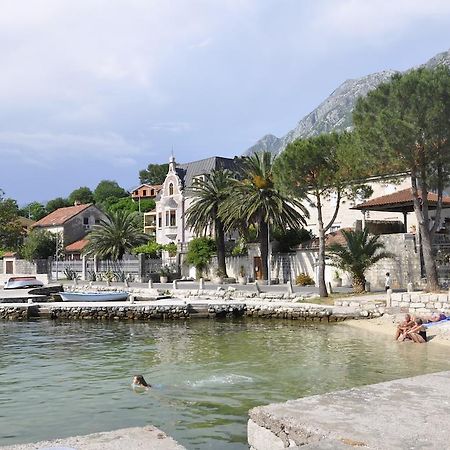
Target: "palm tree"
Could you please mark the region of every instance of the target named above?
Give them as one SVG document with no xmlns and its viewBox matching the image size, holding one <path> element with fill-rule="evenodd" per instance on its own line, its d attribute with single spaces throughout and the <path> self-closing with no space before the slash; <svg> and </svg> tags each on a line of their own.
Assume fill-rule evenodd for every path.
<svg viewBox="0 0 450 450">
<path fill-rule="evenodd" d="M 224 225 L 219 215 L 219 207 L 224 202 L 227 197 L 227 189 L 232 178 L 232 172 L 226 170 L 214 170 L 203 179 L 196 180 L 190 189 L 189 194 L 194 200 L 186 211 L 187 225 L 192 228 L 197 235 L 201 235 L 212 229 L 214 230 L 218 262 L 218 269 L 226 278 L 225 248 L 224 229 Z"/>
<path fill-rule="evenodd" d="M 243 164 L 242 175 L 239 179 L 235 179 L 230 182 L 227 199 L 219 206 L 219 214 L 224 222 L 226 229 L 235 228 L 244 221 L 247 225 L 254 224 L 257 228 L 261 251 L 262 269 L 262 279 L 267 280 L 269 275 L 268 260 L 268 249 L 269 229 L 271 225 L 284 229 L 299 229 L 305 222 L 304 216 L 308 216 L 307 210 L 297 199 L 281 193 L 274 184 L 273 177 L 273 166 L 274 156 L 269 152 L 261 152 L 243 158 Z"/>
<path fill-rule="evenodd" d="M 354 292 L 359 293 L 364 292 L 366 282 L 365 273 L 372 265 L 385 258 L 393 258 L 393 254 L 384 250 L 384 244 L 379 241 L 380 235 L 370 235 L 367 228 L 363 231 L 341 230 L 346 241 L 346 245 L 338 244 L 329 245 L 328 252 L 332 259 L 333 265 L 351 274 Z"/>
<path fill-rule="evenodd" d="M 108 213 L 106 220 L 101 220 L 99 224 L 94 226 L 88 237 L 89 241 L 83 252 L 88 255 L 96 255 L 102 258 L 115 260 L 122 260 L 125 253 L 135 247 L 148 241 L 148 235 L 144 234 L 137 214 L 124 210 L 120 210 Z"/>
</svg>

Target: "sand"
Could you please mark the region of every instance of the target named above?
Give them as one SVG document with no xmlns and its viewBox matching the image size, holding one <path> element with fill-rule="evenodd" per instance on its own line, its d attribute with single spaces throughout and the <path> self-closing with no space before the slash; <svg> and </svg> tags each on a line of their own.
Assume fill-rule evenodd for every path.
<svg viewBox="0 0 450 450">
<path fill-rule="evenodd" d="M 386 336 L 392 338 L 394 337 L 397 324 L 403 320 L 405 314 L 400 314 L 398 315 L 385 315 L 379 318 L 364 320 L 354 320 L 344 321 L 343 324 L 350 327 L 378 333 Z M 450 346 L 450 322 L 445 322 L 441 324 L 434 325 L 427 329 L 427 335 L 429 340 L 428 345 L 443 345 Z"/>
</svg>

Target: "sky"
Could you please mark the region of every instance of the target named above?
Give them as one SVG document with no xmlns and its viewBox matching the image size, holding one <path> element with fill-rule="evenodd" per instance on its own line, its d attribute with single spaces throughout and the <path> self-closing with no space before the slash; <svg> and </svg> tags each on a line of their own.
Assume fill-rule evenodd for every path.
<svg viewBox="0 0 450 450">
<path fill-rule="evenodd" d="M 167 162 L 173 149 L 177 162 L 187 162 L 209 157 L 239 155 L 265 134 L 284 135 L 344 81 L 387 69 L 403 70 L 422 63 L 438 53 L 450 49 L 450 0 L 170 0 L 0 0 L 0 189 L 23 205 L 33 201 L 45 202 L 59 196 L 65 197 L 77 187 L 88 186 L 92 189 L 103 179 L 115 180 L 128 190 L 139 184 L 138 172 L 149 164 Z"/>
</svg>

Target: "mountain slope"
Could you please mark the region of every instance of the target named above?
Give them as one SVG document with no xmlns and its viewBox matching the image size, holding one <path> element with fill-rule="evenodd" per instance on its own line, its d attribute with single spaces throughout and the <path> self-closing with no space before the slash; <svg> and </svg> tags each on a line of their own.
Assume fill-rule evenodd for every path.
<svg viewBox="0 0 450 450">
<path fill-rule="evenodd" d="M 347 129 L 352 126 L 352 112 L 358 98 L 365 95 L 370 91 L 374 89 L 380 84 L 389 80 L 396 71 L 390 70 L 368 75 L 358 79 L 347 80 L 340 86 L 314 110 L 298 122 L 297 126 L 284 136 L 279 138 L 271 134 L 266 135 L 249 148 L 244 154 L 250 154 L 259 151 L 270 151 L 277 154 L 283 150 L 291 142 L 299 138 L 303 138 L 331 131 L 341 131 Z M 446 65 L 450 66 L 450 50 L 440 53 L 421 66 L 422 67 L 432 68 L 442 65 Z"/>
</svg>

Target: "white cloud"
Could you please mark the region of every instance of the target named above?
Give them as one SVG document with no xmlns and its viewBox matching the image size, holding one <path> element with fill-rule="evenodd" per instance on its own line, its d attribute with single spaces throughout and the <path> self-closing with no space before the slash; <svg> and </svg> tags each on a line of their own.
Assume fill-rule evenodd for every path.
<svg viewBox="0 0 450 450">
<path fill-rule="evenodd" d="M 112 133 L 104 135 L 89 135 L 55 134 L 47 132 L 30 133 L 18 132 L 0 132 L 0 155 L 5 158 L 13 158 L 26 164 L 45 167 L 58 160 L 70 161 L 74 159 L 80 161 L 100 161 L 104 164 L 117 166 L 124 165 L 129 166 L 136 163 L 134 158 L 142 152 L 140 148 L 126 141 L 122 136 Z"/>
<path fill-rule="evenodd" d="M 416 22 L 423 23 L 431 19 L 441 20 L 450 15 L 450 2 L 446 0 L 374 0 L 367 1 L 361 0 L 326 0 L 316 2 L 315 17 L 306 29 L 314 33 L 319 41 L 326 42 L 331 46 L 343 39 L 355 39 L 352 45 L 358 45 L 365 41 L 369 41 L 373 44 L 382 43 L 401 33 Z M 333 41 L 327 41 L 332 35 Z"/>
</svg>

